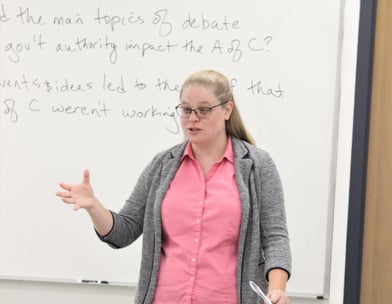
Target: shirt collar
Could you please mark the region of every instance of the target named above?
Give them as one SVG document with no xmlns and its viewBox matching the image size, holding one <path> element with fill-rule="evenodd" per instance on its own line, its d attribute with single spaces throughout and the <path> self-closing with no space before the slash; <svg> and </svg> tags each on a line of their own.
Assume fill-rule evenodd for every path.
<svg viewBox="0 0 392 304">
<path fill-rule="evenodd" d="M 234 157 L 232 144 L 232 140 L 230 136 L 228 138 L 227 146 L 224 154 L 222 158 L 219 162 L 226 158 L 226 159 L 232 163 L 234 163 Z M 193 160 L 195 160 L 194 155 L 192 150 L 192 146 L 190 142 L 188 142 L 185 148 L 182 158 L 182 160 L 186 157 L 188 157 L 192 159 Z"/>
</svg>

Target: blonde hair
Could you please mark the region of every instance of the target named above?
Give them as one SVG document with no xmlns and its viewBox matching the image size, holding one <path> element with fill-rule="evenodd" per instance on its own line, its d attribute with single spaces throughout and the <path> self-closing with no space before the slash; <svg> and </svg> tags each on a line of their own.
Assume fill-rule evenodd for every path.
<svg viewBox="0 0 392 304">
<path fill-rule="evenodd" d="M 249 143 L 255 145 L 254 139 L 246 129 L 239 112 L 238 108 L 237 108 L 229 81 L 224 75 L 214 70 L 203 70 L 194 73 L 189 76 L 184 82 L 181 89 L 180 94 L 180 98 L 181 98 L 183 91 L 190 86 L 197 85 L 212 89 L 215 95 L 221 103 L 232 101 L 233 105 L 233 109 L 230 118 L 226 122 L 226 134 L 229 136 L 233 136 Z"/>
</svg>

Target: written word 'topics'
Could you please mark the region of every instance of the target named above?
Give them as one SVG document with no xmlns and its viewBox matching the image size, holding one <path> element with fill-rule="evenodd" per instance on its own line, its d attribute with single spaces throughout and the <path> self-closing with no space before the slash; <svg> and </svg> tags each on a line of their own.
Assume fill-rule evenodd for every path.
<svg viewBox="0 0 392 304">
<path fill-rule="evenodd" d="M 95 16 L 94 21 L 96 21 L 98 25 L 109 25 L 112 32 L 115 31 L 115 27 L 118 25 L 122 25 L 122 26 L 135 24 L 136 25 L 141 25 L 145 23 L 145 21 L 143 17 L 132 12 L 130 12 L 127 16 L 123 16 L 106 14 L 101 12 L 101 8 L 98 8 L 97 11 L 96 18 Z"/>
</svg>

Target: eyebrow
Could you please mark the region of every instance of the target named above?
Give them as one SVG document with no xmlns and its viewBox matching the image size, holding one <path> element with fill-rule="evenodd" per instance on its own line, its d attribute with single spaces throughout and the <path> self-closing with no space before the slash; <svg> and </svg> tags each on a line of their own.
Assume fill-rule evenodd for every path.
<svg viewBox="0 0 392 304">
<path fill-rule="evenodd" d="M 198 103 L 197 107 L 208 107 L 212 105 L 207 101 L 202 101 Z M 181 105 L 185 106 L 189 106 L 190 107 L 189 103 L 188 103 L 185 101 L 181 101 Z"/>
</svg>

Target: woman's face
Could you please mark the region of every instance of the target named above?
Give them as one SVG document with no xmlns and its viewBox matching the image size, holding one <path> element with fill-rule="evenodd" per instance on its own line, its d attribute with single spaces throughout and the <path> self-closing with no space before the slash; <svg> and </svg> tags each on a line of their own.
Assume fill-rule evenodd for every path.
<svg viewBox="0 0 392 304">
<path fill-rule="evenodd" d="M 192 144 L 201 145 L 208 145 L 213 144 L 222 137 L 226 137 L 225 121 L 229 119 L 233 106 L 232 102 L 228 102 L 224 106 L 220 106 L 213 108 L 208 116 L 202 118 L 198 117 L 193 110 L 188 118 L 181 118 L 181 124 L 184 134 Z M 221 103 L 221 102 L 213 93 L 212 89 L 198 85 L 193 85 L 184 89 L 181 98 L 181 106 L 196 109 L 202 107 L 212 107 Z"/>
</svg>

